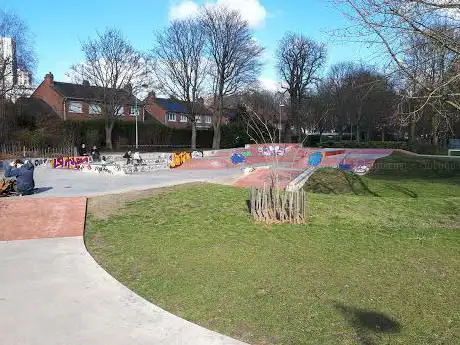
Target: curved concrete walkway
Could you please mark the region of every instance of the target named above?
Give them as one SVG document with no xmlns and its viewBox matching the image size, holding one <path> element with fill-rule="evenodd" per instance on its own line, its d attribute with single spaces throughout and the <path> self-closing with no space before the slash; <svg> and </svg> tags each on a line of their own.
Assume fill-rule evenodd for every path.
<svg viewBox="0 0 460 345">
<path fill-rule="evenodd" d="M 234 345 L 243 343 L 205 329 L 175 316 L 146 301 L 119 283 L 101 268 L 86 251 L 82 237 L 71 237 L 5 242 L 0 242 L 0 344 L 11 345 L 41 345 L 134 344 L 151 345 L 155 344 L 182 345 L 190 344 L 215 345 L 222 344 Z"/>
<path fill-rule="evenodd" d="M 190 345 L 194 344 L 211 345 L 235 345 L 243 343 L 193 324 L 169 313 L 143 299 L 118 282 L 100 267 L 89 254 L 84 246 L 83 235 L 85 198 L 24 198 L 0 199 L 0 345 L 40 345 L 137 344 L 142 345 L 165 344 Z M 20 227 L 16 225 L 17 220 L 24 222 Z M 28 217 L 17 218 L 24 212 Z M 64 217 L 70 213 L 72 217 Z"/>
</svg>

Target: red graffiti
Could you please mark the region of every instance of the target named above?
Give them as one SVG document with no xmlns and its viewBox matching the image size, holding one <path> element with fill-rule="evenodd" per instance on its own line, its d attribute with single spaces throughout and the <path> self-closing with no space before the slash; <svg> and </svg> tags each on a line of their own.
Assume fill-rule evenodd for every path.
<svg viewBox="0 0 460 345">
<path fill-rule="evenodd" d="M 78 170 L 82 164 L 89 163 L 89 157 L 83 156 L 81 157 L 60 157 L 56 158 L 51 161 L 51 168 L 61 169 Z"/>
</svg>

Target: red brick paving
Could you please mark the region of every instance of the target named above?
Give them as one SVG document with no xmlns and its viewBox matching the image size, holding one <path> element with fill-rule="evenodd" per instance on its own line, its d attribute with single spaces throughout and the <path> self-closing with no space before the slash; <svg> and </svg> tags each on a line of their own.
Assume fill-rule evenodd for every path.
<svg viewBox="0 0 460 345">
<path fill-rule="evenodd" d="M 38 198 L 19 197 L 15 198 L 0 198 L 0 241 L 20 240 L 29 239 L 83 236 L 86 208 L 86 198 L 82 197 L 62 198 Z"/>
</svg>

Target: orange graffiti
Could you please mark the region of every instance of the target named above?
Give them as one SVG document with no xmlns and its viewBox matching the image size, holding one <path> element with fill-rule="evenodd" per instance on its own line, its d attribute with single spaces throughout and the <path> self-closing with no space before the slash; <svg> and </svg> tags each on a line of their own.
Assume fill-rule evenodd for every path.
<svg viewBox="0 0 460 345">
<path fill-rule="evenodd" d="M 175 168 L 180 166 L 185 162 L 191 159 L 192 158 L 190 153 L 188 152 L 181 152 L 179 153 L 173 153 L 171 157 L 170 168 Z"/>
</svg>

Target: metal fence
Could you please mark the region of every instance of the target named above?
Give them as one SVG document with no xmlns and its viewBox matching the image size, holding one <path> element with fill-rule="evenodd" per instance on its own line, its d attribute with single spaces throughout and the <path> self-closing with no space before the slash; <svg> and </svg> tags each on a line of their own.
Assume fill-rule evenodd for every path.
<svg viewBox="0 0 460 345">
<path fill-rule="evenodd" d="M 32 147 L 19 144 L 0 144 L 0 159 L 27 158 L 51 158 L 61 156 L 72 156 L 74 151 L 73 147 L 69 146 L 51 147 Z"/>
<path fill-rule="evenodd" d="M 135 145 L 120 145 L 118 151 L 125 151 L 132 150 L 130 151 L 149 152 L 169 152 L 186 151 L 190 151 L 192 146 L 188 145 L 138 145 L 137 149 Z M 201 149 L 205 149 L 203 148 L 198 148 Z"/>
</svg>

